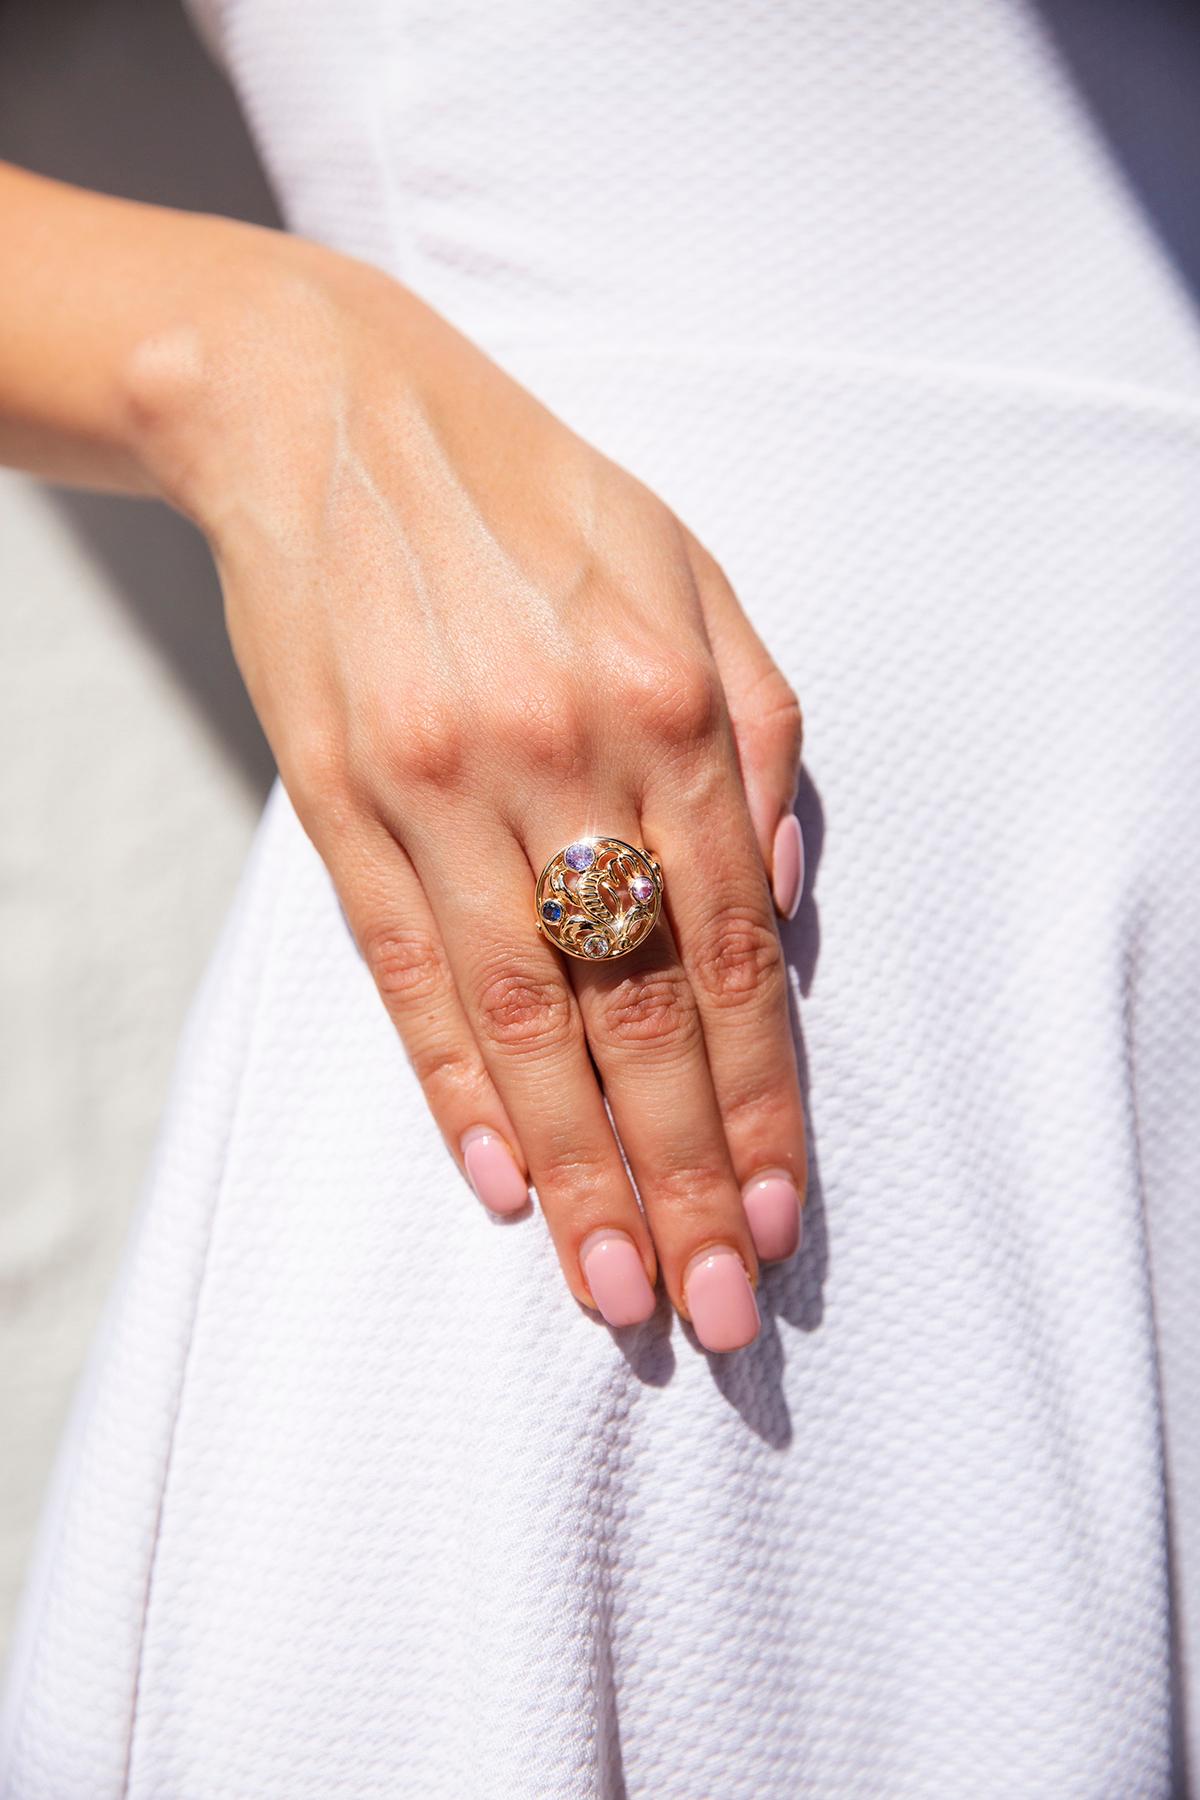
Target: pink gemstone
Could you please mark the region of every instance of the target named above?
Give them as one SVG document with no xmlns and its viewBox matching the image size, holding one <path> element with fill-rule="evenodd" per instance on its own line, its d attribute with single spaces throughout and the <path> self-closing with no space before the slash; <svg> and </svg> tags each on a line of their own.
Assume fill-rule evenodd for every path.
<svg viewBox="0 0 1200 1800">
<path fill-rule="evenodd" d="M 634 900 L 641 904 L 647 904 L 654 896 L 655 888 L 653 880 L 646 876 L 635 876 L 630 883 L 630 891 Z"/>
</svg>

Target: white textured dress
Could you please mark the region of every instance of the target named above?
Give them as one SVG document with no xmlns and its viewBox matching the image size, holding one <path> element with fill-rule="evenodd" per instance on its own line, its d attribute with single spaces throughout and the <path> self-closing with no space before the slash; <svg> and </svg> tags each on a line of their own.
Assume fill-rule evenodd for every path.
<svg viewBox="0 0 1200 1800">
<path fill-rule="evenodd" d="M 1191 301 L 1039 10 L 995 0 L 519 0 L 209 0 L 203 19 L 232 73 L 292 226 L 393 269 L 601 447 L 653 485 L 715 551 L 806 706 L 808 892 L 785 941 L 798 995 L 814 1156 L 806 1249 L 763 1277 L 761 1339 L 732 1358 L 707 1358 L 669 1314 L 614 1334 L 570 1299 L 540 1219 L 493 1224 L 453 1168 L 347 932 L 327 876 L 278 791 L 191 1020 L 138 1227 L 65 1444 L 7 1691 L 0 1788 L 7 1800 L 880 1800 L 1153 1800 L 1187 1791 L 1188 1647 L 1200 1645 L 1200 725 L 1200 340 Z"/>
</svg>

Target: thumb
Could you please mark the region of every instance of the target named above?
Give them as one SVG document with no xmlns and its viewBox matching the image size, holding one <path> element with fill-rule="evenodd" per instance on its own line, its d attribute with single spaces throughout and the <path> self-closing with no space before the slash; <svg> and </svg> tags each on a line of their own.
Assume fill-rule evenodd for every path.
<svg viewBox="0 0 1200 1800">
<path fill-rule="evenodd" d="M 803 741 L 803 718 L 798 698 L 749 621 L 718 562 L 687 532 L 688 550 L 709 640 L 730 712 L 748 806 L 778 911 L 785 919 L 795 917 L 804 883 L 804 847 L 799 823 L 792 809 L 798 784 Z"/>
</svg>

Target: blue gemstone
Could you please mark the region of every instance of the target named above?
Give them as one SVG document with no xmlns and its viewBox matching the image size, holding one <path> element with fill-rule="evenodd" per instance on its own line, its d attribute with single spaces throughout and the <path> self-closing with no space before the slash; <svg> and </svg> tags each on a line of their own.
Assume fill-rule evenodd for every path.
<svg viewBox="0 0 1200 1800">
<path fill-rule="evenodd" d="M 595 851 L 591 845 L 580 841 L 569 846 L 564 853 L 564 860 L 573 871 L 582 872 L 591 867 L 595 860 Z"/>
<path fill-rule="evenodd" d="M 553 923 L 560 921 L 563 916 L 563 907 L 557 900 L 548 900 L 542 903 L 541 913 L 544 919 Z"/>
</svg>

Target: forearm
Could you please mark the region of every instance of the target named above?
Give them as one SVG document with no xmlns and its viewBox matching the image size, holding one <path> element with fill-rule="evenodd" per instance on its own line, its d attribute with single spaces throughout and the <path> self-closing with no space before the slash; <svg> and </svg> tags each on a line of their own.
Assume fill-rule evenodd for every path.
<svg viewBox="0 0 1200 1800">
<path fill-rule="evenodd" d="M 474 396 L 484 387 L 506 450 L 493 472 L 502 477 L 516 432 L 528 448 L 551 433 L 549 415 L 496 376 L 482 353 L 407 289 L 373 267 L 281 231 L 97 195 L 0 163 L 0 461 L 56 481 L 161 496 L 193 517 L 213 540 L 232 508 L 278 516 L 313 512 L 329 502 L 329 482 L 344 463 L 355 418 L 386 406 L 393 444 L 402 452 L 418 440 L 428 448 L 434 414 L 449 451 L 475 434 Z M 555 426 L 558 463 L 565 434 Z"/>
<path fill-rule="evenodd" d="M 255 272 L 278 234 L 215 217 L 176 212 L 99 195 L 0 165 L 0 460 L 57 481 L 136 493 L 160 493 L 162 484 L 142 454 L 133 400 L 135 371 L 148 346 L 200 331 L 208 314 L 236 306 L 258 277 Z"/>
</svg>

